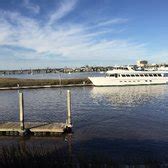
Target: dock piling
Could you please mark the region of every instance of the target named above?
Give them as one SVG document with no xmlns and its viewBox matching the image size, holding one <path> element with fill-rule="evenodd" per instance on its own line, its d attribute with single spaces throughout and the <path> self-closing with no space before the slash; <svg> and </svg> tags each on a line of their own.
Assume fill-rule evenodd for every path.
<svg viewBox="0 0 168 168">
<path fill-rule="evenodd" d="M 67 123 L 68 127 L 71 127 L 72 122 L 71 121 L 71 91 L 69 90 L 67 90 Z"/>
<path fill-rule="evenodd" d="M 21 92 L 19 92 L 19 113 L 20 123 L 20 127 L 21 131 L 24 131 L 25 127 L 24 126 L 24 100 L 23 93 Z"/>
</svg>

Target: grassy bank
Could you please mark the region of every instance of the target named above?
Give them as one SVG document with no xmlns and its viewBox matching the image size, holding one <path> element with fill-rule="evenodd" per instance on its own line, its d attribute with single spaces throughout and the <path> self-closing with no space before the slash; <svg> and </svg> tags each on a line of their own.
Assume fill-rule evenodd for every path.
<svg viewBox="0 0 168 168">
<path fill-rule="evenodd" d="M 21 86 L 37 86 L 54 85 L 68 85 L 72 84 L 70 85 L 81 84 L 91 84 L 91 81 L 88 79 L 87 78 L 83 79 L 60 79 L 62 80 L 56 79 L 25 79 L 9 78 L 0 78 L 0 87 L 17 87 L 18 83 L 20 87 Z"/>
</svg>

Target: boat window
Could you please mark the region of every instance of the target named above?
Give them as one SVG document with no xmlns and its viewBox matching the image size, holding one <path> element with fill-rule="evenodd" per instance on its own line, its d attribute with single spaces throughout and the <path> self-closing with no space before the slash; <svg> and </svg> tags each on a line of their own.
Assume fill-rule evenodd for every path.
<svg viewBox="0 0 168 168">
<path fill-rule="evenodd" d="M 160 77 L 163 75 L 159 74 L 157 75 Z"/>
<path fill-rule="evenodd" d="M 135 75 L 133 74 L 131 74 L 131 77 L 135 77 Z"/>
<path fill-rule="evenodd" d="M 123 74 L 120 76 L 124 77 L 127 75 Z"/>
<path fill-rule="evenodd" d="M 110 77 L 114 77 L 115 75 L 114 74 L 110 74 Z"/>
<path fill-rule="evenodd" d="M 128 74 L 125 75 L 128 77 L 130 77 L 130 75 Z"/>
<path fill-rule="evenodd" d="M 153 74 L 154 77 L 157 77 L 157 74 Z"/>
<path fill-rule="evenodd" d="M 153 77 L 153 74 L 149 74 L 150 77 Z"/>
<path fill-rule="evenodd" d="M 165 72 L 164 77 L 168 77 L 168 73 L 166 73 Z"/>
<path fill-rule="evenodd" d="M 137 77 L 139 77 L 139 74 L 134 75 Z"/>
<path fill-rule="evenodd" d="M 145 76 L 143 75 L 145 74 L 140 74 L 141 77 Z"/>
<path fill-rule="evenodd" d="M 145 77 L 148 77 L 148 74 L 145 74 Z"/>
<path fill-rule="evenodd" d="M 118 74 L 115 74 L 115 78 L 119 77 L 118 76 Z"/>
</svg>

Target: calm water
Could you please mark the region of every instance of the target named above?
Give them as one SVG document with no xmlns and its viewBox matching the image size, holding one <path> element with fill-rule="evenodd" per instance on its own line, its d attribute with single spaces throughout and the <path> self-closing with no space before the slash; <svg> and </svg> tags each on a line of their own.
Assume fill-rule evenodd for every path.
<svg viewBox="0 0 168 168">
<path fill-rule="evenodd" d="M 74 78 L 72 79 L 81 78 L 86 78 L 90 76 L 103 76 L 104 74 L 105 73 L 95 72 L 78 72 L 76 73 L 70 73 L 72 74 L 64 73 L 47 73 L 43 74 L 43 73 L 36 74 L 30 75 L 32 74 L 19 74 L 3 75 L 5 76 L 1 75 L 0 76 L 2 78 L 15 78 L 30 79 L 61 79 L 59 78 L 64 79 L 69 79 Z"/>
<path fill-rule="evenodd" d="M 123 158 L 132 159 L 144 159 L 148 158 L 156 159 L 160 161 L 168 161 L 168 85 L 157 85 L 153 86 L 140 86 L 118 87 L 95 87 L 71 88 L 72 94 L 72 107 L 73 129 L 74 133 L 71 138 L 71 146 L 73 153 L 82 152 L 88 156 L 94 154 L 101 154 L 104 156 L 111 157 L 117 160 L 122 160 Z M 25 121 L 65 121 L 66 117 L 66 89 L 62 88 L 57 88 L 55 89 L 24 90 L 25 102 Z M 8 120 L 17 121 L 18 119 L 18 102 L 17 91 L 0 91 L 0 121 Z M 67 143 L 63 138 L 59 139 L 49 138 L 31 138 L 25 142 L 37 144 L 40 143 L 44 144 L 49 141 L 53 144 L 62 143 L 66 145 Z M 8 140 L 10 143 L 15 141 L 19 142 L 19 138 L 0 138 L 0 144 L 2 144 Z"/>
</svg>

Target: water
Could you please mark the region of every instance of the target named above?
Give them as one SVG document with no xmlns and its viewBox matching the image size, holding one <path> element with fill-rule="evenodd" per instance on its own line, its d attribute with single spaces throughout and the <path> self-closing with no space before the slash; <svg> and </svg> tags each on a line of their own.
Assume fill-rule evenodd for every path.
<svg viewBox="0 0 168 168">
<path fill-rule="evenodd" d="M 1 78 L 14 78 L 29 79 L 61 79 L 59 78 L 64 79 L 69 79 L 74 78 L 72 79 L 82 78 L 86 78 L 90 76 L 90 77 L 95 76 L 103 76 L 104 74 L 103 72 L 103 74 L 99 72 L 77 72 L 75 73 L 70 73 L 72 74 L 66 73 L 41 73 L 30 75 L 32 74 L 14 74 L 4 75 L 0 75 Z"/>
<path fill-rule="evenodd" d="M 78 87 L 70 88 L 72 92 L 72 107 L 73 129 L 74 133 L 71 138 L 71 145 L 73 153 L 77 154 L 79 152 L 89 156 L 93 154 L 97 154 L 119 160 L 126 158 L 127 161 L 133 159 L 138 159 L 142 160 L 147 158 L 154 159 L 161 161 L 168 161 L 168 85 L 153 85 L 149 86 L 137 86 L 115 87 L 84 87 L 80 88 Z M 66 88 L 54 88 L 52 89 L 24 90 L 25 104 L 25 121 L 57 121 L 64 122 L 66 119 Z M 17 121 L 18 119 L 18 102 L 17 91 L 0 91 L 0 121 L 8 120 Z M 50 142 L 53 144 L 60 142 L 66 144 L 63 139 L 55 140 L 52 138 L 47 138 L 46 141 L 42 138 L 35 138 L 35 140 L 30 139 L 25 142 L 29 143 L 31 142 L 37 145 L 39 142 L 45 144 L 44 141 Z M 0 138 L 0 144 L 4 143 L 4 138 Z M 12 138 L 12 141 L 16 141 L 17 138 Z M 9 142 L 12 142 L 9 137 Z"/>
</svg>

